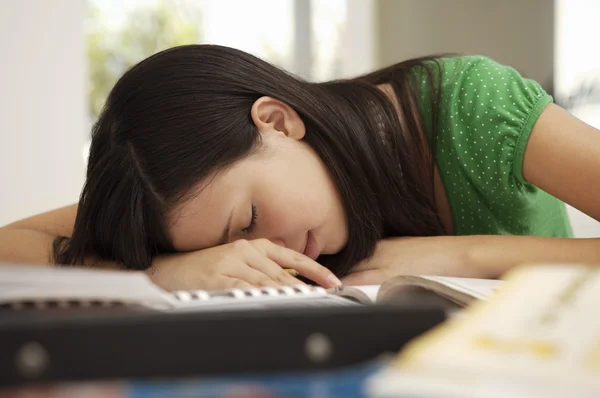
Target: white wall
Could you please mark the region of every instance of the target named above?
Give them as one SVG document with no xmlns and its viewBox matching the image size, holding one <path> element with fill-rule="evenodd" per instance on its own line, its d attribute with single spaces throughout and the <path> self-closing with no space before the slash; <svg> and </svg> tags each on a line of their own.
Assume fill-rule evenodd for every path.
<svg viewBox="0 0 600 398">
<path fill-rule="evenodd" d="M 482 54 L 514 67 L 527 76 L 536 80 L 546 87 L 552 84 L 554 60 L 554 2 L 550 0 L 504 0 L 500 1 L 460 0 L 445 1 L 441 0 L 380 0 L 376 2 L 379 22 L 377 26 L 380 39 L 378 49 L 378 60 L 381 65 L 387 65 L 417 56 L 444 53 Z"/>
<path fill-rule="evenodd" d="M 86 135 L 85 66 L 84 38 L 82 34 L 85 2 L 77 0 L 1 0 L 0 8 L 0 225 L 43 211 L 76 202 L 84 179 L 84 168 L 81 152 Z"/>
</svg>

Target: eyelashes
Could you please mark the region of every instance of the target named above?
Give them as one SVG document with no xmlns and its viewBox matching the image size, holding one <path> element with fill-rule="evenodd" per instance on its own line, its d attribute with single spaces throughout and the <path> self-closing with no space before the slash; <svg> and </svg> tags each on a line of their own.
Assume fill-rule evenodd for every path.
<svg viewBox="0 0 600 398">
<path fill-rule="evenodd" d="M 256 225 L 256 223 L 258 216 L 257 210 L 255 205 L 252 205 L 252 212 L 250 224 L 245 228 L 244 227 L 243 232 L 247 234 L 251 234 L 253 231 Z"/>
</svg>

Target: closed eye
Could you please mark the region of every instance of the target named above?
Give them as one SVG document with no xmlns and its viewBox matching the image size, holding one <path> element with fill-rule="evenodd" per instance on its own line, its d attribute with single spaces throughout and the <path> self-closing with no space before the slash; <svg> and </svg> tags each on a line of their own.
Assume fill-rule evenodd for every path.
<svg viewBox="0 0 600 398">
<path fill-rule="evenodd" d="M 257 210 L 255 205 L 252 205 L 252 209 L 251 220 L 249 224 L 246 228 L 243 229 L 243 232 L 247 234 L 251 234 L 253 231 L 255 227 L 258 216 Z"/>
</svg>

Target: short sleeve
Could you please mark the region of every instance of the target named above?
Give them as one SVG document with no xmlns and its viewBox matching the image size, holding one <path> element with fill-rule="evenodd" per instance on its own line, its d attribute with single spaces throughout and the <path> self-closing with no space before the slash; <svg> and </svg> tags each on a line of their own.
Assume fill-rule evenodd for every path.
<svg viewBox="0 0 600 398">
<path fill-rule="evenodd" d="M 553 100 L 537 82 L 523 77 L 514 68 L 502 65 L 484 56 L 450 58 L 442 61 L 442 105 L 447 113 L 443 116 L 447 126 L 444 132 L 446 138 L 457 142 L 455 149 L 463 158 L 463 167 L 469 167 L 474 174 L 495 170 L 499 172 L 500 178 L 527 185 L 523 175 L 523 158 L 532 128 L 543 110 Z M 474 178 L 484 178 L 480 174 Z"/>
<path fill-rule="evenodd" d="M 568 237 L 571 232 L 564 204 L 549 194 L 529 183 L 523 178 L 523 159 L 532 128 L 545 108 L 553 100 L 539 84 L 522 76 L 514 69 L 482 56 L 440 58 L 436 60 L 441 75 L 437 119 L 434 138 L 436 161 L 452 213 L 455 233 L 459 235 L 476 234 L 508 234 Z M 418 83 L 424 99 L 432 95 L 426 92 L 427 80 L 421 75 Z M 422 107 L 425 117 L 431 115 L 424 100 Z"/>
</svg>

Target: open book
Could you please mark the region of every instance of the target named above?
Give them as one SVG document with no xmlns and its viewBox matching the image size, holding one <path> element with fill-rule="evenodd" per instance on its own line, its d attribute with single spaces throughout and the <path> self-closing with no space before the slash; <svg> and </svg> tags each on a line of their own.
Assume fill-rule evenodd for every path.
<svg viewBox="0 0 600 398">
<path fill-rule="evenodd" d="M 502 282 L 498 280 L 453 277 L 400 275 L 390 279 L 381 285 L 373 286 L 345 286 L 328 290 L 332 293 L 355 300 L 363 304 L 380 302 L 397 302 L 405 300 L 412 300 L 419 298 L 435 295 L 462 308 L 475 300 L 486 300 L 500 287 Z"/>
<path fill-rule="evenodd" d="M 169 311 L 200 310 L 254 309 L 280 307 L 309 306 L 351 306 L 393 301 L 415 297 L 410 289 L 421 288 L 463 306 L 472 301 L 489 297 L 499 285 L 500 281 L 457 278 L 422 276 L 398 276 L 379 286 L 346 286 L 330 289 L 306 285 L 212 291 L 201 290 L 168 292 L 158 287 L 142 272 L 107 271 L 76 268 L 60 268 L 0 265 L 0 307 L 16 309 L 42 309 L 49 308 L 133 306 Z"/>
<path fill-rule="evenodd" d="M 451 319 L 410 343 L 390 365 L 373 376 L 367 384 L 368 395 L 377 398 L 398 397 L 447 398 L 460 397 L 468 398 L 527 397 L 600 397 L 600 318 L 597 313 L 600 300 L 600 269 L 596 267 L 551 264 L 521 267 L 505 275 L 506 282 L 500 292 L 487 302 L 478 302 L 461 313 L 460 317 Z"/>
</svg>

